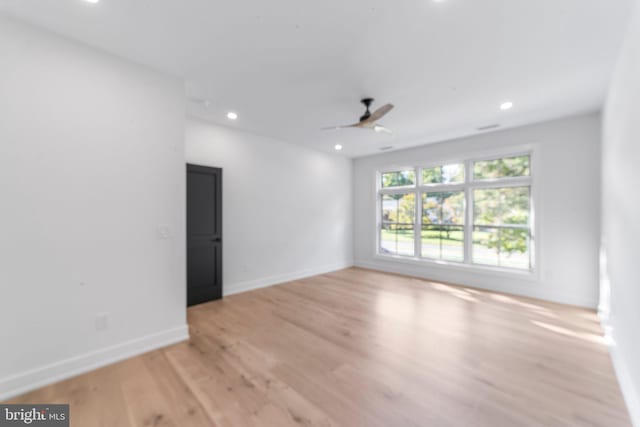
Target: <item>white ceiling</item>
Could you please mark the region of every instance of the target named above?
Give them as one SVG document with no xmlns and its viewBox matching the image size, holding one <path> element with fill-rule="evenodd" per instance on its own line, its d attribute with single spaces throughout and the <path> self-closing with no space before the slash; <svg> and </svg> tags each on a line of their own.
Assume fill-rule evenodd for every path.
<svg viewBox="0 0 640 427">
<path fill-rule="evenodd" d="M 188 112 L 209 121 L 331 152 L 335 143 L 342 143 L 345 156 L 360 156 L 379 152 L 382 146 L 407 147 L 477 133 L 476 127 L 498 123 L 502 128 L 600 109 L 633 0 L 332 0 L 231 0 L 102 0 L 96 5 L 80 0 L 0 0 L 3 10 L 16 17 L 185 79 L 189 98 L 209 99 L 209 107 L 191 101 Z M 377 99 L 373 109 L 389 101 L 397 106 L 381 123 L 394 130 L 394 135 L 378 134 L 368 130 L 320 131 L 320 127 L 352 123 L 364 112 L 358 100 L 366 95 Z M 497 108 L 503 100 L 512 100 L 516 106 L 506 113 Z M 240 115 L 236 122 L 230 122 L 225 115 L 231 109 Z"/>
</svg>

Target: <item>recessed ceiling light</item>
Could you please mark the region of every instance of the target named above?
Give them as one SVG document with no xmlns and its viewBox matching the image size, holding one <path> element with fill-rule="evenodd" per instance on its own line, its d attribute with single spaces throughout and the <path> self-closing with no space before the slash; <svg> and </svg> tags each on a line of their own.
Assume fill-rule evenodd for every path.
<svg viewBox="0 0 640 427">
<path fill-rule="evenodd" d="M 338 151 L 342 150 L 343 146 L 340 144 L 336 144 L 334 147 L 335 150 Z"/>
<path fill-rule="evenodd" d="M 236 120 L 238 117 L 237 113 L 233 112 L 228 112 L 227 114 L 227 118 L 231 120 Z"/>
<path fill-rule="evenodd" d="M 101 0 L 85 0 L 86 2 L 94 4 L 98 3 Z"/>
<path fill-rule="evenodd" d="M 508 110 L 512 108 L 513 106 L 513 102 L 509 101 L 505 101 L 500 105 L 500 109 L 503 110 Z"/>
</svg>

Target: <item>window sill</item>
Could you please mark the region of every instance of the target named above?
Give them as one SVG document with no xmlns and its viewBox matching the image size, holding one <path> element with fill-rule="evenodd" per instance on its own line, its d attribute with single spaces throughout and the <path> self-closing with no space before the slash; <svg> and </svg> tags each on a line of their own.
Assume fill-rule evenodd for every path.
<svg viewBox="0 0 640 427">
<path fill-rule="evenodd" d="M 535 269 L 531 270 L 519 270 L 506 268 L 468 264 L 451 261 L 443 261 L 420 258 L 376 253 L 374 256 L 375 259 L 385 261 L 402 263 L 417 266 L 435 267 L 444 270 L 454 270 L 489 275 L 506 277 L 534 281 L 538 279 L 537 274 Z"/>
</svg>

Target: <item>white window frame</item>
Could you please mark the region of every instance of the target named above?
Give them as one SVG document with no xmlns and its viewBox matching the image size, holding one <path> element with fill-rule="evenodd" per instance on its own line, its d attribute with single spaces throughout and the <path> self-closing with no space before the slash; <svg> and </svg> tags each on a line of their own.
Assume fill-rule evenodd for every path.
<svg viewBox="0 0 640 427">
<path fill-rule="evenodd" d="M 464 159 L 456 158 L 443 158 L 411 166 L 395 166 L 382 169 L 376 172 L 376 187 L 375 202 L 376 206 L 375 257 L 382 260 L 391 260 L 403 263 L 444 267 L 450 269 L 469 270 L 509 276 L 514 276 L 536 280 L 538 276 L 539 266 L 537 250 L 540 238 L 537 227 L 538 221 L 536 217 L 537 196 L 536 187 L 537 150 L 529 146 L 506 150 L 497 150 L 491 153 L 477 153 Z M 530 240 L 529 251 L 531 269 L 522 269 L 511 267 L 493 266 L 473 263 L 473 198 L 474 190 L 488 188 L 507 188 L 510 187 L 530 187 L 530 213 L 529 218 Z M 464 262 L 425 258 L 421 256 L 422 194 L 442 191 L 463 191 L 465 208 L 464 238 Z M 381 253 L 382 206 L 380 197 L 384 194 L 404 194 L 415 192 L 414 245 L 414 256 Z M 474 162 L 521 156 L 529 155 L 529 176 L 506 178 L 474 180 L 473 175 Z M 465 179 L 463 183 L 447 184 L 422 184 L 422 169 L 455 163 L 464 165 Z M 412 186 L 382 188 L 382 173 L 413 170 L 416 176 L 416 184 Z"/>
</svg>

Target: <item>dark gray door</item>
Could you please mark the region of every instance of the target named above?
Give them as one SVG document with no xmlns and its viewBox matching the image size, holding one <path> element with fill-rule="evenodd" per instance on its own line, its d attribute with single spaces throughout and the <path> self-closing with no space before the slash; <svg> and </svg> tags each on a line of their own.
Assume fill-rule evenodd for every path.
<svg viewBox="0 0 640 427">
<path fill-rule="evenodd" d="M 213 300 L 222 298 L 222 169 L 193 165 L 188 164 L 187 169 L 187 301 L 189 306 Z"/>
</svg>

